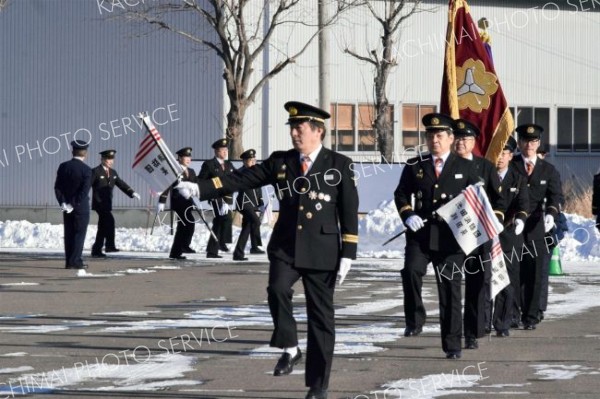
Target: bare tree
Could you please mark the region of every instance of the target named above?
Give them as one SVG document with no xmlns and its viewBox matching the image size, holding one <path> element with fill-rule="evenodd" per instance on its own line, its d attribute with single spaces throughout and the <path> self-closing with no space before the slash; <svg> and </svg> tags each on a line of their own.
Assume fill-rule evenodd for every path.
<svg viewBox="0 0 600 399">
<path fill-rule="evenodd" d="M 8 3 L 8 0 L 0 0 L 0 10 L 1 12 L 3 8 L 5 8 Z"/>
<path fill-rule="evenodd" d="M 388 98 L 386 92 L 387 83 L 391 70 L 397 66 L 397 59 L 393 56 L 394 45 L 398 40 L 401 32 L 400 27 L 404 21 L 418 11 L 421 0 L 364 0 L 363 6 L 367 8 L 372 16 L 381 27 L 380 41 L 381 45 L 371 49 L 366 49 L 364 54 L 360 54 L 355 50 L 346 47 L 344 51 L 355 58 L 373 65 L 374 69 L 374 117 L 373 126 L 376 132 L 377 147 L 385 161 L 391 161 L 393 153 L 393 131 Z"/>
<path fill-rule="evenodd" d="M 226 136 L 231 140 L 230 149 L 233 158 L 237 158 L 243 151 L 243 132 L 244 118 L 249 106 L 253 103 L 265 84 L 303 54 L 319 33 L 316 15 L 316 10 L 306 10 L 306 0 L 167 0 L 156 4 L 147 3 L 142 7 L 124 9 L 119 13 L 119 17 L 124 17 L 129 21 L 141 22 L 149 26 L 177 34 L 194 45 L 211 51 L 223 61 L 223 77 L 229 102 L 229 109 L 226 116 Z M 276 31 L 284 27 L 290 28 L 298 24 L 315 28 L 307 37 L 293 37 L 293 46 L 296 50 L 289 50 L 270 43 Z M 253 79 L 255 61 L 261 57 L 264 51 L 273 51 L 273 47 L 281 59 L 261 76 Z M 356 0 L 318 0 L 335 2 L 336 10 L 321 29 L 333 24 L 342 12 L 351 7 Z M 188 24 L 182 22 L 181 13 L 186 13 Z"/>
</svg>

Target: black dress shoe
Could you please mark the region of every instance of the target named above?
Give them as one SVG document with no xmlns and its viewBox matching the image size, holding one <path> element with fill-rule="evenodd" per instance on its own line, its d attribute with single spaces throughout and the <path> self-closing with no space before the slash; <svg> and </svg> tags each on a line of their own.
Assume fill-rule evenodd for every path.
<svg viewBox="0 0 600 399">
<path fill-rule="evenodd" d="M 116 248 L 105 248 L 105 252 L 107 253 L 116 252 L 120 252 L 120 250 Z"/>
<path fill-rule="evenodd" d="M 416 327 L 406 327 L 404 331 L 404 336 L 407 337 L 416 336 L 422 333 L 422 327 L 420 326 Z"/>
<path fill-rule="evenodd" d="M 298 348 L 297 354 L 293 357 L 288 353 L 283 353 L 276 365 L 274 371 L 274 376 L 279 376 L 286 375 L 290 374 L 293 370 L 294 365 L 298 363 L 302 357 L 301 352 Z"/>
<path fill-rule="evenodd" d="M 524 322 L 523 329 L 526 330 L 534 330 L 536 329 L 536 325 L 535 324 L 525 323 Z"/>
<path fill-rule="evenodd" d="M 96 252 L 92 252 L 91 255 L 92 258 L 106 258 L 107 256 L 107 255 L 101 252 L 97 253 Z"/>
<path fill-rule="evenodd" d="M 306 399 L 327 399 L 327 391 L 319 388 L 310 388 L 305 398 Z"/>
<path fill-rule="evenodd" d="M 505 330 L 497 330 L 496 332 L 496 336 L 499 337 L 506 337 L 510 336 L 509 330 L 507 329 Z"/>
<path fill-rule="evenodd" d="M 538 323 L 539 323 L 544 320 L 544 312 L 545 311 L 539 310 L 537 315 Z"/>
<path fill-rule="evenodd" d="M 468 337 L 469 338 L 465 338 L 465 349 L 478 349 L 478 342 L 476 338 Z"/>
<path fill-rule="evenodd" d="M 196 251 L 188 247 L 189 248 L 185 248 L 181 251 L 184 253 L 196 253 Z"/>
<path fill-rule="evenodd" d="M 244 256 L 240 257 L 234 256 L 233 259 L 235 261 L 246 261 L 249 259 L 246 257 L 242 257 Z"/>
<path fill-rule="evenodd" d="M 521 325 L 520 321 L 515 319 L 516 320 L 512 320 L 510 327 L 511 328 L 516 329 L 521 327 Z"/>
<path fill-rule="evenodd" d="M 183 260 L 188 259 L 185 256 L 181 255 L 170 255 L 169 258 L 175 260 Z"/>
<path fill-rule="evenodd" d="M 265 254 L 266 252 L 260 249 L 256 248 L 257 249 L 251 249 L 250 252 L 252 254 Z"/>
<path fill-rule="evenodd" d="M 460 351 L 450 351 L 446 352 L 446 358 L 449 359 L 455 360 L 456 359 L 460 359 L 462 355 L 462 352 Z"/>
<path fill-rule="evenodd" d="M 209 258 L 221 258 L 223 257 L 217 254 L 214 254 L 208 253 L 206 257 Z"/>
<path fill-rule="evenodd" d="M 82 264 L 80 265 L 66 265 L 66 269 L 87 269 L 88 267 L 88 265 L 86 264 Z"/>
<path fill-rule="evenodd" d="M 225 252 L 229 252 L 229 247 L 228 249 L 225 245 L 224 247 L 219 247 L 219 250 Z"/>
</svg>

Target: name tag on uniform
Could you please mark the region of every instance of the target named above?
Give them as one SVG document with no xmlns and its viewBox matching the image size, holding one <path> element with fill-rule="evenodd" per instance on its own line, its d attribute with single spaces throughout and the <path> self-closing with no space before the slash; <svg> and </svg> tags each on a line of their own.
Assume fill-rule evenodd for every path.
<svg viewBox="0 0 600 399">
<path fill-rule="evenodd" d="M 516 192 L 517 190 L 517 188 L 513 187 L 512 187 L 508 190 L 511 192 Z"/>
<path fill-rule="evenodd" d="M 325 181 L 334 180 L 334 176 L 330 174 L 329 175 L 327 174 L 325 175 L 324 176 Z"/>
<path fill-rule="evenodd" d="M 455 179 L 462 179 L 463 177 L 463 175 L 461 174 L 455 174 Z"/>
<path fill-rule="evenodd" d="M 105 177 L 104 176 L 100 176 L 100 179 L 104 179 Z"/>
<path fill-rule="evenodd" d="M 545 180 L 541 180 L 540 183 L 542 185 L 546 185 L 547 183 L 547 181 Z"/>
</svg>

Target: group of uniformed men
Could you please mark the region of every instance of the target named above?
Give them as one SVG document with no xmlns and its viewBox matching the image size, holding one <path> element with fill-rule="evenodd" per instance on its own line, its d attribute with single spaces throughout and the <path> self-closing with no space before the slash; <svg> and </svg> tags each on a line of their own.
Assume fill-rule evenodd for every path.
<svg viewBox="0 0 600 399">
<path fill-rule="evenodd" d="M 495 166 L 489 161 L 471 154 L 480 131 L 476 126 L 465 120 L 454 120 L 446 114 L 426 114 L 422 120 L 426 130 L 427 155 L 407 161 L 394 195 L 397 208 L 404 223 L 407 227 L 405 260 L 402 277 L 406 326 L 404 333 L 406 337 L 420 335 L 426 320 L 426 313 L 422 298 L 422 281 L 429 263 L 434 266 L 439 297 L 442 348 L 448 359 L 461 358 L 463 336 L 465 349 L 478 349 L 478 339 L 494 328 L 498 337 L 508 337 L 510 328 L 522 325 L 525 330 L 533 330 L 542 318 L 547 290 L 542 292 L 544 278 L 547 286 L 547 254 L 551 249 L 552 238 L 548 240 L 546 235 L 551 232 L 559 215 L 562 198 L 560 176 L 555 168 L 537 155 L 543 129 L 534 123 L 517 126 L 518 142 L 510 136 Z M 491 265 L 491 241 L 482 245 L 469 255 L 461 250 L 448 225 L 435 213 L 439 208 L 462 192 L 468 185 L 482 183 L 495 213 L 504 226 L 500 239 L 511 283 L 496 297 L 493 315 L 490 295 Z M 465 278 L 464 316 L 461 311 L 461 282 L 463 274 Z M 521 150 L 518 156 L 513 155 L 517 147 Z M 461 273 L 456 272 L 455 266 L 461 267 Z"/>
<path fill-rule="evenodd" d="M 540 308 L 543 260 L 542 253 L 549 250 L 546 236 L 554 226 L 562 201 L 560 176 L 552 165 L 536 156 L 542 132 L 541 126 L 530 124 L 517 126 L 518 142 L 510 137 L 495 165 L 471 153 L 480 130 L 467 121 L 436 113 L 423 116 L 429 154 L 407 161 L 394 196 L 400 216 L 407 228 L 404 268 L 401 272 L 404 295 L 405 337 L 416 336 L 422 332 L 427 317 L 422 298 L 422 280 L 429 262 L 434 266 L 439 297 L 442 348 L 449 360 L 462 357 L 462 336 L 468 349 L 477 349 L 479 339 L 492 325 L 499 337 L 508 336 L 510 327 L 522 325 L 525 330 L 535 329 L 543 316 Z M 219 258 L 218 250 L 227 250 L 225 243 L 230 242 L 232 193 L 239 192 L 237 206 L 244 216 L 242 235 L 234 252 L 234 260 L 245 260 L 243 249 L 250 234 L 254 251 L 261 245 L 257 227 L 256 208 L 261 205 L 257 190 L 264 185 L 274 185 L 281 208 L 267 249 L 270 265 L 267 292 L 274 328 L 270 345 L 284 350 L 274 369 L 274 376 L 288 375 L 301 359 L 292 302 L 294 283 L 302 278 L 306 299 L 308 334 L 305 381 L 308 388 L 307 399 L 326 399 L 335 339 L 333 296 L 337 274 L 343 280 L 356 256 L 358 237 L 358 197 L 355 178 L 349 158 L 323 147 L 321 142 L 326 132 L 324 121 L 331 116 L 324 110 L 298 102 L 287 102 L 286 107 L 293 149 L 273 153 L 261 164 L 255 166 L 255 150 L 248 150 L 242 156 L 245 166 L 237 171 L 227 159 L 227 139 L 214 142 L 215 158 L 204 163 L 198 177 L 189 167 L 191 148 L 185 147 L 176 153 L 184 171 L 183 181 L 175 184 L 161 196 L 159 210 L 163 210 L 167 195 L 171 193 L 171 206 L 183 223 L 178 225 L 170 257 L 183 260 L 183 253 L 192 252 L 190 238 L 194 231 L 193 220 L 190 194 L 211 202 L 215 215 L 213 230 L 217 240 L 211 237 L 207 249 L 207 258 Z M 500 237 L 511 282 L 495 299 L 495 309 L 491 314 L 489 244 L 484 244 L 473 254 L 464 254 L 446 223 L 435 214 L 437 209 L 474 183 L 482 183 L 493 207 L 505 228 Z M 85 202 L 92 178 L 74 144 L 74 160 L 61 164 L 56 186 L 57 199 L 65 211 L 65 229 L 81 235 L 80 226 L 73 225 L 69 208 Z M 112 179 L 117 186 L 132 197 L 137 196 L 127 185 L 117 183 L 116 172 L 109 168 L 95 171 L 100 180 Z M 465 277 L 465 305 L 463 319 L 461 305 L 461 274 L 446 265 L 462 265 Z M 104 232 L 94 245 L 96 253 L 101 250 L 104 236 L 108 250 L 114 249 L 114 240 Z M 67 175 L 72 186 L 83 185 L 76 199 L 63 186 Z M 67 267 L 77 265 L 80 259 L 70 259 L 66 236 Z M 518 145 L 521 155 L 513 156 Z"/>
</svg>

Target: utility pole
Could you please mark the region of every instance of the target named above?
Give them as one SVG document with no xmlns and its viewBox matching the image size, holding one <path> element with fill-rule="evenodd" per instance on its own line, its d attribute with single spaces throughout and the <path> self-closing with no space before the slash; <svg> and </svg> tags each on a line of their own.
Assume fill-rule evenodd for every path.
<svg viewBox="0 0 600 399">
<path fill-rule="evenodd" d="M 329 76 L 329 41 L 329 28 L 325 27 L 325 25 L 329 19 L 328 0 L 318 0 L 318 23 L 320 31 L 318 39 L 319 51 L 319 107 L 329 113 L 331 106 L 329 88 L 330 77 Z M 331 148 L 331 125 L 330 120 L 326 120 L 325 125 L 327 133 L 323 141 L 323 145 L 328 148 Z"/>
</svg>

